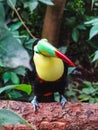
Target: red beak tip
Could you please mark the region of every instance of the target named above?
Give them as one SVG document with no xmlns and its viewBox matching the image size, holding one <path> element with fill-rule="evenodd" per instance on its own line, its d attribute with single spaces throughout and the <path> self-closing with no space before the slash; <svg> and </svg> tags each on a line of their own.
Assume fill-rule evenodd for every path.
<svg viewBox="0 0 98 130">
<path fill-rule="evenodd" d="M 60 51 L 56 50 L 55 52 L 56 56 L 60 58 L 69 64 L 70 66 L 75 67 L 75 64 L 67 57 L 62 53 Z"/>
<path fill-rule="evenodd" d="M 75 64 L 73 62 L 69 64 L 72 65 L 70 66 L 75 67 Z"/>
</svg>

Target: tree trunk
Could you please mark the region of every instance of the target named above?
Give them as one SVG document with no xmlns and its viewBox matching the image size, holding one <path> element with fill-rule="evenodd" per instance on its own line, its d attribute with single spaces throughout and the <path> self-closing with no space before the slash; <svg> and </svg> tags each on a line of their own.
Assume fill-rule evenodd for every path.
<svg viewBox="0 0 98 130">
<path fill-rule="evenodd" d="M 98 104 L 96 103 L 70 103 L 68 102 L 62 110 L 61 104 L 56 102 L 54 103 L 40 103 L 39 106 L 38 110 L 35 114 L 31 103 L 22 102 L 12 101 L 5 101 L 1 100 L 0 103 L 0 109 L 3 108 L 11 109 L 13 110 L 24 118 L 29 122 L 37 127 L 38 130 L 98 130 Z M 12 125 L 8 125 L 3 127 L 3 130 L 31 130 L 31 129 L 23 125 L 18 125 L 20 124 L 13 126 Z"/>
<path fill-rule="evenodd" d="M 49 41 L 50 42 L 55 46 L 57 47 L 58 46 L 58 42 L 60 30 L 61 19 L 63 14 L 64 8 L 66 1 L 67 0 L 53 0 L 53 1 L 55 5 L 53 6 L 47 6 L 46 14 L 45 16 L 43 28 L 42 34 L 42 38 L 47 38 Z"/>
</svg>

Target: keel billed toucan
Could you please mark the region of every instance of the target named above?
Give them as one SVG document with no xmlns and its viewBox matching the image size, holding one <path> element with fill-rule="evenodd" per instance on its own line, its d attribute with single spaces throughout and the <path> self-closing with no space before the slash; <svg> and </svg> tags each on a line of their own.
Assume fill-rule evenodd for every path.
<svg viewBox="0 0 98 130">
<path fill-rule="evenodd" d="M 67 81 L 67 76 L 68 64 L 73 67 L 75 66 L 73 62 L 67 57 L 53 46 L 49 43 L 47 39 L 40 39 L 42 40 L 37 40 L 35 41 L 36 45 L 35 44 L 33 49 L 34 51 L 33 62 L 32 66 L 33 70 L 31 74 L 32 74 L 32 82 L 33 90 L 35 95 L 33 101 L 32 99 L 33 108 L 34 106 L 34 111 L 36 111 L 39 102 L 53 102 L 54 100 L 54 94 L 55 92 L 59 92 L 60 96 L 60 100 L 62 107 L 67 101 L 65 97 L 64 98 L 64 93 Z"/>
</svg>

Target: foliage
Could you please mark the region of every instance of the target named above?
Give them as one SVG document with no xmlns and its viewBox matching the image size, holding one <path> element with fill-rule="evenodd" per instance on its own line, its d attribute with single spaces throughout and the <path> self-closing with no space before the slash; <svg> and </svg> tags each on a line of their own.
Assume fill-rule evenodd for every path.
<svg viewBox="0 0 98 130">
<path fill-rule="evenodd" d="M 32 57 L 32 45 L 34 41 L 27 32 L 22 23 L 21 23 L 13 9 L 13 7 L 9 0 L 0 0 L 0 85 L 1 97 L 6 94 L 6 98 L 11 99 L 17 99 L 21 100 L 23 96 L 24 97 L 28 100 L 27 96 L 30 96 L 31 88 L 29 85 L 24 83 L 27 70 L 27 69 L 31 69 L 29 62 L 31 57 Z M 92 62 L 95 62 L 96 69 L 98 66 L 98 42 L 97 44 L 98 38 L 97 36 L 98 32 L 98 17 L 97 19 L 98 13 L 97 9 L 98 7 L 98 0 L 87 1 L 81 0 L 68 0 L 64 10 L 64 16 L 62 20 L 61 29 L 60 42 L 61 44 L 63 40 L 63 43 L 64 47 L 60 48 L 64 53 L 66 50 L 65 45 L 67 42 L 68 48 L 71 48 L 69 53 L 71 53 L 74 60 L 78 60 L 80 64 L 84 63 L 85 61 L 92 65 L 93 65 Z M 30 30 L 32 34 L 39 38 L 41 37 L 42 28 L 46 7 L 46 5 L 54 6 L 54 3 L 50 0 L 18 0 L 12 0 L 12 1 L 22 18 L 24 22 Z M 82 85 L 77 82 L 74 84 L 69 84 L 68 90 L 66 91 L 66 95 L 67 95 L 69 99 L 73 100 L 81 99 L 79 100 L 84 101 L 81 97 L 85 89 L 83 91 L 81 88 L 85 88 L 85 86 L 83 82 L 82 87 L 78 87 Z M 91 98 L 96 98 L 97 94 L 96 93 L 94 97 L 90 94 L 84 94 L 90 98 L 85 101 L 89 101 L 90 99 Z M 69 73 L 70 75 L 75 68 L 69 68 Z M 96 91 L 96 88 L 93 84 L 93 86 Z M 19 90 L 15 88 L 19 88 L 20 86 L 20 90 Z M 87 95 L 90 95 L 91 97 L 90 97 Z M 23 94 L 26 93 L 27 95 Z"/>
<path fill-rule="evenodd" d="M 0 89 L 0 94 L 5 91 L 11 89 L 15 89 L 20 90 L 26 92 L 29 96 L 30 94 L 32 89 L 31 85 L 23 84 L 18 84 L 20 85 L 16 84 L 18 85 L 9 85 L 5 87 L 1 88 Z"/>
<path fill-rule="evenodd" d="M 88 81 L 84 81 L 83 83 L 83 87 L 80 93 L 79 99 L 81 100 L 79 101 L 86 101 L 89 102 L 87 101 L 92 102 L 98 102 L 98 82 L 94 83 L 92 83 Z"/>
<path fill-rule="evenodd" d="M 74 84 L 69 84 L 69 85 L 65 93 L 66 96 L 72 101 L 78 101 L 79 100 L 83 102 L 94 102 L 92 103 L 97 102 L 98 102 L 98 82 L 83 81 L 83 83 L 81 84 L 77 83 L 79 82 L 74 82 Z"/>
<path fill-rule="evenodd" d="M 36 21 L 34 20 L 37 15 L 38 18 L 37 13 L 38 13 L 36 8 L 40 8 L 38 7 L 43 4 L 40 3 L 53 6 L 54 5 L 52 1 L 50 0 L 44 1 L 46 0 L 30 0 L 32 1 L 24 0 L 25 1 L 21 0 L 20 1 L 14 0 L 1 0 L 0 3 L 0 47 L 0 74 L 1 78 L 0 85 L 0 97 L 2 97 L 2 93 L 7 96 L 4 97 L 11 99 L 23 99 L 27 98 L 28 100 L 28 96 L 30 96 L 32 89 L 31 85 L 25 84 L 21 84 L 23 81 L 25 77 L 27 69 L 30 69 L 31 71 L 31 67 L 29 63 L 30 62 L 30 58 L 32 55 L 32 43 L 35 41 L 29 35 L 26 30 L 24 30 L 22 22 L 20 21 L 19 20 L 14 11 L 14 6 L 18 7 L 18 11 L 20 12 L 21 10 L 21 16 L 29 28 L 31 26 L 32 28 L 32 20 Z M 35 29 L 33 28 L 29 31 L 35 31 Z M 26 96 L 25 97 L 25 98 L 22 97 Z M 34 18 L 33 16 L 34 13 Z M 35 10 L 35 14 L 34 12 Z M 9 16 L 8 14 L 9 12 Z"/>
<path fill-rule="evenodd" d="M 2 23 L 1 21 L 0 26 L 0 66 L 5 67 L 11 68 L 15 68 L 20 66 L 24 66 L 25 67 L 30 68 L 29 61 L 30 59 L 28 53 L 26 51 L 21 45 L 20 41 L 18 39 L 14 38 L 13 34 L 10 32 L 8 28 L 4 22 L 4 15 L 5 14 L 1 15 L 2 20 L 1 18 Z M 4 9 L 2 3 L 1 6 L 2 7 L 0 11 L 3 12 L 4 12 Z"/>
<path fill-rule="evenodd" d="M 93 62 L 97 60 L 98 62 L 98 50 L 94 52 L 94 55 Z"/>
<path fill-rule="evenodd" d="M 98 33 L 98 18 L 94 18 L 91 20 L 84 23 L 87 25 L 92 26 L 90 30 L 89 37 L 90 40 L 95 37 Z M 98 61 L 98 47 L 97 50 L 93 53 L 93 57 L 92 62 Z"/>
<path fill-rule="evenodd" d="M 75 55 L 74 59 L 75 58 L 79 59 L 79 62 L 83 62 L 85 57 L 85 61 L 90 63 L 93 60 L 92 53 L 94 57 L 95 52 L 98 48 L 97 39 L 97 37 L 93 39 L 91 39 L 96 33 L 97 35 L 97 16 L 98 14 L 97 9 L 97 5 L 98 1 L 91 1 L 77 0 L 71 1 L 73 0 L 69 0 L 66 5 L 65 8 L 63 20 L 62 29 L 65 33 L 65 34 L 69 40 L 67 44 L 71 47 L 73 57 Z M 96 22 L 91 29 L 91 31 L 90 29 L 90 25 L 88 25 L 88 23 L 91 19 L 92 21 L 89 23 L 92 24 L 95 22 Z M 90 31 L 90 35 L 89 32 L 89 30 Z M 62 35 L 61 38 L 63 38 Z M 88 37 L 89 34 L 89 39 Z"/>
<path fill-rule="evenodd" d="M 94 26 L 90 29 L 90 31 L 89 39 L 92 39 L 97 33 L 98 35 L 98 18 L 95 18 L 87 22 L 85 22 L 85 24 L 90 25 Z"/>
<path fill-rule="evenodd" d="M 4 82 L 4 86 L 7 85 L 6 87 L 0 88 L 1 89 L 0 91 L 9 90 L 7 89 L 11 90 L 11 88 L 18 88 L 18 89 L 23 91 L 27 93 L 29 93 L 29 85 L 22 85 L 22 84 L 18 86 L 14 85 L 9 85 L 7 84 L 19 84 L 20 82 L 19 75 L 24 76 L 26 71 L 25 72 L 25 68 L 27 68 L 31 69 L 29 62 L 30 61 L 30 57 L 26 50 L 24 48 L 22 44 L 22 42 L 19 38 L 19 32 L 16 30 L 20 28 L 22 24 L 19 22 L 18 22 L 12 26 L 8 27 L 5 21 L 5 16 L 6 14 L 4 8 L 3 3 L 0 3 L 0 12 L 4 12 L 1 14 L 0 21 L 0 71 L 1 69 L 0 74 L 2 77 L 2 82 L 0 83 Z M 20 95 L 19 92 L 14 92 L 13 97 L 14 98 L 21 97 L 21 93 Z M 8 97 L 11 98 L 11 93 L 7 93 Z M 2 83 L 1 85 L 3 85 Z"/>
<path fill-rule="evenodd" d="M 17 114 L 11 110 L 9 109 L 10 110 L 6 109 L 0 109 L 0 128 L 1 130 L 3 126 L 9 124 L 14 124 L 12 125 L 17 124 L 23 124 L 27 126 L 33 130 L 36 130 L 34 126 L 30 124 L 24 119 Z"/>
<path fill-rule="evenodd" d="M 74 42 L 78 42 L 79 40 L 80 35 L 80 31 L 85 30 L 86 30 L 86 28 L 84 24 L 83 25 L 83 21 L 85 14 L 86 10 L 85 6 L 85 2 L 82 0 L 77 0 L 73 1 L 69 1 L 67 4 L 66 9 L 69 10 L 65 12 L 65 13 L 69 12 L 69 16 L 72 16 L 70 17 L 67 16 L 66 19 L 67 20 L 66 24 L 71 28 L 72 28 L 72 35 L 71 33 L 72 37 L 72 38 Z M 79 18 L 80 16 L 80 20 Z"/>
</svg>

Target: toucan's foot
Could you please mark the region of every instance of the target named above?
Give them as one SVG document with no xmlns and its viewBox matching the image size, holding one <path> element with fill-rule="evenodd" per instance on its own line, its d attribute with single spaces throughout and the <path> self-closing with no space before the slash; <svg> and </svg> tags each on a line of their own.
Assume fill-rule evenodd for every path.
<svg viewBox="0 0 98 130">
<path fill-rule="evenodd" d="M 34 98 L 31 102 L 33 104 L 34 112 L 36 112 L 38 105 L 37 97 L 35 95 Z"/>
<path fill-rule="evenodd" d="M 62 108 L 63 108 L 67 101 L 67 100 L 62 94 L 61 97 L 61 102 Z"/>
</svg>

